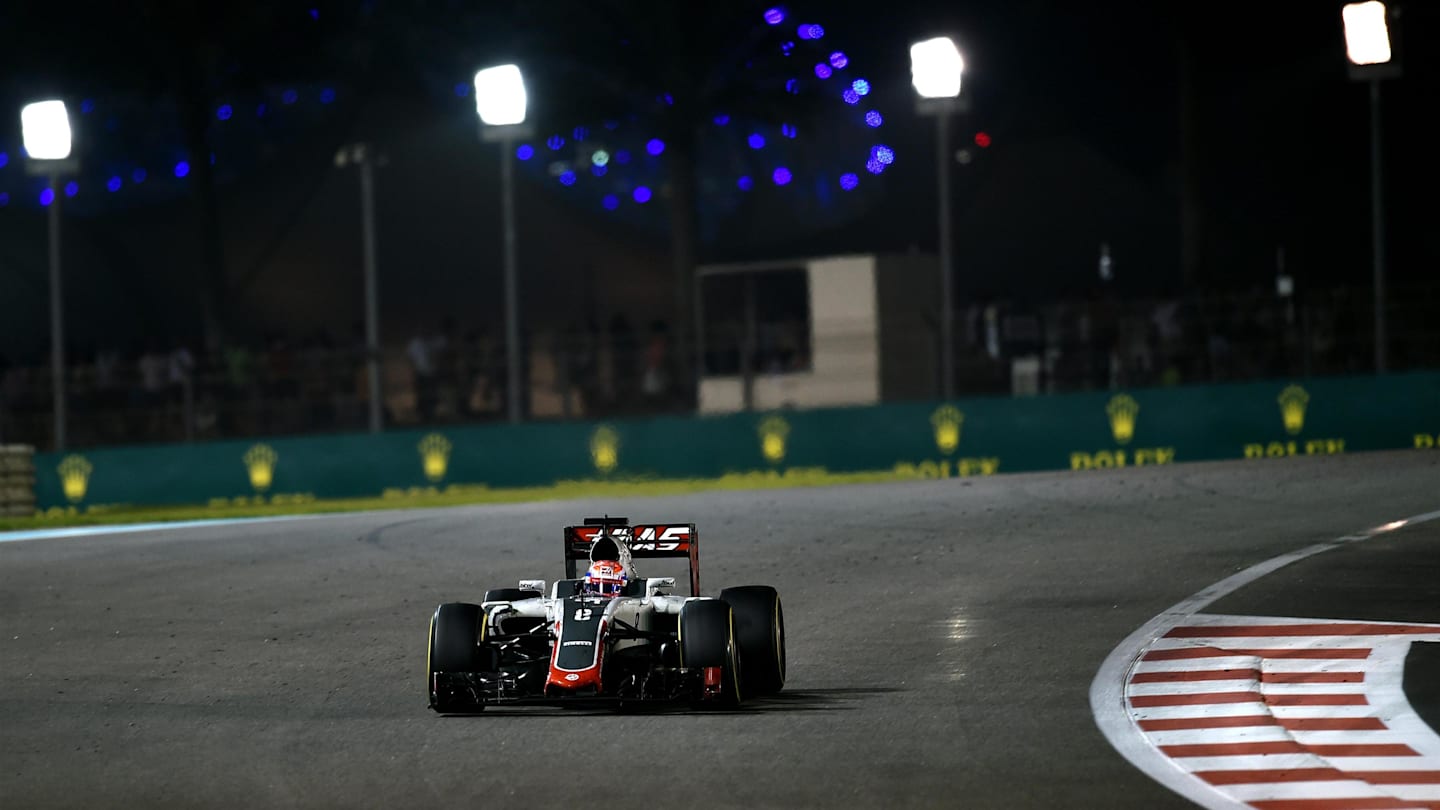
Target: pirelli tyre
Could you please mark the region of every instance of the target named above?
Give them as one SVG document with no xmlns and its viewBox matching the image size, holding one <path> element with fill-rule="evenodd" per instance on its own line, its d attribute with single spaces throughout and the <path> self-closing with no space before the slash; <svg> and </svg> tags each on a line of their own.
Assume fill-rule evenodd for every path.
<svg viewBox="0 0 1440 810">
<path fill-rule="evenodd" d="M 481 629 L 482 607 L 467 603 L 446 603 L 438 606 L 431 620 L 427 658 L 427 690 L 430 708 L 440 713 L 480 711 L 484 706 L 457 699 L 454 695 L 437 693 L 435 674 L 442 672 L 474 672 L 484 670 L 482 653 L 478 645 Z"/>
<path fill-rule="evenodd" d="M 736 637 L 744 667 L 741 689 L 746 698 L 776 694 L 782 689 L 786 678 L 786 656 L 783 611 L 778 593 L 772 586 L 756 586 L 729 587 L 720 592 L 720 599 L 729 604 L 733 612 Z"/>
<path fill-rule="evenodd" d="M 678 642 L 682 667 L 693 668 L 720 667 L 722 679 L 718 705 L 725 707 L 736 707 L 742 702 L 742 695 L 740 687 L 743 661 L 735 635 L 732 609 L 726 602 L 714 599 L 688 601 L 682 608 L 678 623 Z"/>
</svg>

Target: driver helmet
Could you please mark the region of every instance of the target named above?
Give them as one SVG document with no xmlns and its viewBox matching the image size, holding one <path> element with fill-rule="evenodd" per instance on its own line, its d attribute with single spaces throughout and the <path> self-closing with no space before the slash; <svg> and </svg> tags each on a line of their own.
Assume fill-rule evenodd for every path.
<svg viewBox="0 0 1440 810">
<path fill-rule="evenodd" d="M 600 560 L 591 564 L 585 575 L 582 585 L 582 594 L 612 597 L 623 595 L 628 581 L 628 577 L 623 566 L 618 561 Z"/>
</svg>

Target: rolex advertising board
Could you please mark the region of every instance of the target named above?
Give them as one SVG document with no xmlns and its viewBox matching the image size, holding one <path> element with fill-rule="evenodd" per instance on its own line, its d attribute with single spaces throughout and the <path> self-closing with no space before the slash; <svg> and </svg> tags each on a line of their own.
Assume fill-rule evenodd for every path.
<svg viewBox="0 0 1440 810">
<path fill-rule="evenodd" d="M 388 433 L 108 448 L 35 456 L 34 476 L 38 509 L 84 509 L 94 505 L 212 504 L 217 506 L 347 497 L 369 497 L 461 487 L 504 488 L 546 486 L 559 482 L 706 479 L 735 474 L 765 476 L 876 472 L 899 478 L 949 478 L 1035 470 L 1088 471 L 1204 460 L 1244 459 L 1259 463 L 1283 457 L 1388 449 L 1440 449 L 1440 374 L 1427 373 L 1127 390 L 1030 397 L 994 397 L 856 407 L 587 422 L 474 425 Z"/>
</svg>

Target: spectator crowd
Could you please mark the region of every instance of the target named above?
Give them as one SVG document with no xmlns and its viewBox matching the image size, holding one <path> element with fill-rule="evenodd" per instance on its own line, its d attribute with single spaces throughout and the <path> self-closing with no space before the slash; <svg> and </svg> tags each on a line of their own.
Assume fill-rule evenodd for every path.
<svg viewBox="0 0 1440 810">
<path fill-rule="evenodd" d="M 1368 296 L 1337 290 L 1300 301 L 1257 293 L 1142 301 L 1103 297 L 1055 302 L 977 301 L 957 308 L 956 390 L 960 395 L 1098 390 L 1254 379 L 1369 372 L 1373 350 Z M 70 351 L 66 375 L 68 431 L 72 447 L 366 429 L 369 409 L 369 356 L 360 324 L 343 340 L 321 330 L 298 337 L 276 333 L 202 352 L 192 340 L 148 340 L 122 349 L 110 345 Z M 598 418 L 694 411 L 694 382 L 663 320 L 636 327 L 621 313 L 605 324 L 579 323 L 523 336 L 520 371 L 522 408 L 526 419 Z M 383 420 L 391 427 L 482 422 L 506 418 L 508 368 L 502 335 L 446 317 L 382 347 L 378 355 Z M 50 370 L 45 357 L 0 358 L 0 441 L 50 446 L 52 406 Z M 784 374 L 808 368 L 810 347 L 803 324 L 757 323 L 750 362 L 741 363 L 740 334 L 705 335 L 705 374 Z M 1394 295 L 1391 317 L 1391 369 L 1440 368 L 1440 331 L 1428 315 L 1440 302 L 1440 289 Z M 1017 360 L 1037 369 L 1033 385 L 1024 391 L 1016 383 Z M 933 333 L 933 323 L 892 326 Z"/>
</svg>

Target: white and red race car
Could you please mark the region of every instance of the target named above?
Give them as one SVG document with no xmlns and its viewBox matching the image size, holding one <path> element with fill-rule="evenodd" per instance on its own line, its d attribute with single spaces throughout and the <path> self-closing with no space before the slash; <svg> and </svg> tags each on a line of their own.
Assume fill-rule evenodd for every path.
<svg viewBox="0 0 1440 810">
<path fill-rule="evenodd" d="M 564 530 L 565 578 L 551 584 L 547 595 L 544 580 L 520 580 L 519 587 L 488 590 L 480 603 L 441 603 L 430 621 L 426 682 L 430 708 L 441 713 L 473 713 L 494 705 L 593 703 L 618 707 L 653 702 L 686 702 L 699 706 L 737 707 L 744 699 L 780 692 L 786 676 L 784 625 L 780 599 L 774 587 L 756 585 L 726 588 L 716 597 L 699 595 L 699 536 L 694 524 L 630 524 L 626 518 L 589 518 Z M 687 558 L 690 596 L 674 595 L 675 577 L 637 577 L 631 560 L 650 558 Z M 596 594 L 577 573 L 576 562 L 616 561 L 627 574 L 622 587 Z"/>
</svg>

